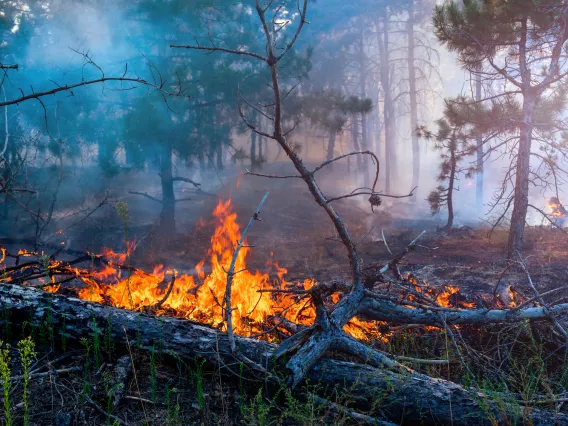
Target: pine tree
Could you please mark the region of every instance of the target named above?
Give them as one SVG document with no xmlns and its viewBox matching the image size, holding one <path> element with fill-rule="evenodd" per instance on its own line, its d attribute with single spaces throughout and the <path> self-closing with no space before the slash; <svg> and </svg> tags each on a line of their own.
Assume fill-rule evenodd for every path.
<svg viewBox="0 0 568 426">
<path fill-rule="evenodd" d="M 499 126 L 509 126 L 508 132 L 517 132 L 516 163 L 514 174 L 514 194 L 511 200 L 513 205 L 508 244 L 508 257 L 515 257 L 522 249 L 527 211 L 529 203 L 528 194 L 532 171 L 530 165 L 535 126 L 539 123 L 536 119 L 536 109 L 551 96 L 556 96 L 557 89 L 566 79 L 566 66 L 561 58 L 568 35 L 568 27 L 566 17 L 566 6 L 564 0 L 554 0 L 543 2 L 536 0 L 495 0 L 489 1 L 463 0 L 459 2 L 449 1 L 435 8 L 434 21 L 437 37 L 450 50 L 456 52 L 463 67 L 474 75 L 478 75 L 486 82 L 503 82 L 504 91 L 486 99 L 495 104 L 501 101 L 519 105 L 519 114 L 505 119 Z"/>
<path fill-rule="evenodd" d="M 428 140 L 433 140 L 435 149 L 439 151 L 441 159 L 440 170 L 437 180 L 441 183 L 435 190 L 431 191 L 427 199 L 431 209 L 432 215 L 437 214 L 445 206 L 448 212 L 447 224 L 440 230 L 447 231 L 453 227 L 454 217 L 454 202 L 453 198 L 460 175 L 464 175 L 467 179 L 474 173 L 475 168 L 464 165 L 464 160 L 473 154 L 477 148 L 474 143 L 474 138 L 464 123 L 452 121 L 450 114 L 446 114 L 444 118 L 437 121 L 438 130 L 435 134 L 420 126 L 416 132 L 417 136 Z"/>
</svg>

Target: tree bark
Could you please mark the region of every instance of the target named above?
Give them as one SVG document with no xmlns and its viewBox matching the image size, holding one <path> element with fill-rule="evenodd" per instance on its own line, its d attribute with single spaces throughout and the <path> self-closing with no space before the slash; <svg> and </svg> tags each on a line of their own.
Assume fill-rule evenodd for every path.
<svg viewBox="0 0 568 426">
<path fill-rule="evenodd" d="M 524 233 L 528 203 L 529 178 L 530 174 L 530 155 L 532 138 L 533 122 L 533 116 L 536 102 L 537 94 L 531 87 L 531 71 L 527 61 L 527 45 L 529 36 L 528 27 L 528 17 L 521 18 L 521 27 L 519 41 L 519 65 L 521 80 L 521 87 L 523 87 L 523 93 L 522 122 L 520 126 L 520 134 L 516 168 L 516 178 L 514 196 L 514 204 L 511 221 L 508 244 L 508 257 L 511 259 L 515 258 L 517 254 L 522 252 L 523 246 Z"/>
<path fill-rule="evenodd" d="M 382 29 L 381 26 L 381 18 L 378 19 L 376 32 L 378 40 L 380 65 L 380 77 L 384 100 L 383 115 L 384 113 L 385 139 L 385 192 L 391 192 L 391 185 L 392 171 L 394 167 L 394 161 L 395 157 L 394 152 L 395 143 L 394 138 L 395 133 L 394 122 L 394 109 L 392 95 L 390 78 L 389 55 L 388 11 L 386 6 L 382 16 Z"/>
<path fill-rule="evenodd" d="M 526 218 L 528 207 L 529 177 L 530 173 L 530 156 L 532 137 L 532 122 L 535 105 L 535 94 L 529 93 L 525 93 L 523 103 L 523 120 L 520 127 L 520 133 L 519 146 L 517 155 L 516 176 L 514 198 L 514 205 L 511 220 L 508 244 L 508 257 L 511 259 L 516 258 L 517 253 L 521 253 L 523 248 L 524 233 Z"/>
<path fill-rule="evenodd" d="M 224 168 L 223 157 L 223 145 L 221 141 L 222 140 L 219 140 L 216 149 L 216 160 L 217 164 L 216 166 L 218 170 L 222 170 Z"/>
<path fill-rule="evenodd" d="M 255 170 L 257 162 L 256 161 L 256 134 L 253 130 L 253 132 L 251 132 L 251 145 L 250 152 L 251 170 Z M 262 144 L 262 141 L 259 143 Z"/>
<path fill-rule="evenodd" d="M 351 129 L 353 145 L 355 151 L 360 151 L 361 147 L 359 143 L 359 122 L 357 117 L 357 113 L 352 115 Z M 357 166 L 357 173 L 358 177 L 363 170 L 363 161 L 361 156 L 356 156 Z"/>
<path fill-rule="evenodd" d="M 162 190 L 162 208 L 160 218 L 160 229 L 163 234 L 167 235 L 171 235 L 175 233 L 175 197 L 173 184 L 172 165 L 172 147 L 171 143 L 167 143 L 162 149 L 162 153 L 160 157 L 160 174 Z"/>
<path fill-rule="evenodd" d="M 336 137 L 336 133 L 334 130 L 330 130 L 330 132 L 327 150 L 327 155 L 325 159 L 330 160 L 335 157 L 334 156 L 335 146 Z M 333 166 L 332 165 L 331 163 L 329 167 Z"/>
<path fill-rule="evenodd" d="M 359 59 L 360 65 L 360 96 L 363 101 L 366 97 L 367 83 L 366 77 L 367 69 L 365 52 L 364 41 L 364 35 L 363 26 L 361 26 L 360 39 L 360 55 Z M 368 121 L 366 112 L 361 112 L 361 150 L 369 150 L 368 129 Z M 362 163 L 363 183 L 365 187 L 370 187 L 370 178 L 367 159 L 362 159 Z"/>
<path fill-rule="evenodd" d="M 410 0 L 409 5 L 409 17 L 407 22 L 408 52 L 407 51 L 409 86 L 410 110 L 410 120 L 412 147 L 413 163 L 412 184 L 411 188 L 417 187 L 420 179 L 420 151 L 418 135 L 416 131 L 418 124 L 418 109 L 416 84 L 415 55 L 414 24 L 414 0 Z M 410 200 L 416 201 L 416 192 Z"/>
<path fill-rule="evenodd" d="M 476 203 L 478 211 L 481 215 L 483 207 L 483 141 L 480 133 L 477 138 L 477 162 L 476 166 L 477 170 L 476 197 Z M 481 77 L 478 73 L 476 76 L 476 101 L 479 102 L 481 101 L 482 91 L 482 86 Z"/>
<path fill-rule="evenodd" d="M 364 411 L 369 415 L 386 416 L 397 424 L 411 425 L 419 423 L 425 425 L 451 424 L 456 425 L 483 425 L 504 424 L 522 414 L 529 417 L 535 425 L 568 425 L 568 416 L 546 410 L 532 410 L 526 413 L 520 413 L 519 405 L 510 403 L 516 395 L 491 393 L 488 397 L 473 389 L 466 388 L 451 382 L 415 373 L 402 374 L 354 363 L 322 358 L 307 375 L 311 384 L 319 384 L 321 389 L 338 389 L 350 392 L 355 398 L 354 408 Z M 10 321 L 13 338 L 18 338 L 13 333 L 25 323 L 34 328 L 44 327 L 49 320 L 56 331 L 56 340 L 65 337 L 67 344 L 78 344 L 81 338 L 93 339 L 95 333 L 109 332 L 119 349 L 126 350 L 126 336 L 131 344 L 144 351 L 151 352 L 153 348 L 181 360 L 190 361 L 199 356 L 211 366 L 220 366 L 225 374 L 231 375 L 230 365 L 241 362 L 232 354 L 227 334 L 195 322 L 174 318 L 152 316 L 96 304 L 58 294 L 52 294 L 25 287 L 0 285 L 0 302 L 3 307 L 3 319 Z M 271 343 L 236 336 L 236 344 L 239 352 L 257 364 L 265 366 L 275 366 L 273 358 L 277 346 Z"/>
<path fill-rule="evenodd" d="M 447 223 L 444 228 L 449 231 L 453 227 L 454 215 L 453 200 L 453 196 L 456 174 L 456 170 L 457 165 L 455 149 L 456 151 L 457 147 L 452 146 L 450 157 L 450 167 L 451 165 L 448 187 L 447 199 L 448 217 Z"/>
</svg>

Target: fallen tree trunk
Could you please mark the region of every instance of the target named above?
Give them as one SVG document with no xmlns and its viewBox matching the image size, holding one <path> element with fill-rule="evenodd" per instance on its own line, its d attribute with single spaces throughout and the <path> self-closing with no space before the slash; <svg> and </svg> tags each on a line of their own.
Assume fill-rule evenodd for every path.
<svg viewBox="0 0 568 426">
<path fill-rule="evenodd" d="M 513 395 L 486 395 L 450 382 L 414 373 L 402 374 L 374 368 L 356 363 L 322 359 L 308 374 L 309 383 L 322 385 L 323 390 L 337 388 L 344 394 L 349 393 L 354 399 L 356 408 L 370 415 L 381 417 L 385 416 L 398 424 L 425 424 L 481 425 L 513 423 L 519 417 L 529 418 L 534 425 L 568 425 L 568 415 L 545 410 L 533 410 L 521 413 L 520 405 L 512 403 Z M 0 285 L 0 302 L 4 311 L 4 318 L 9 318 L 10 324 L 15 329 L 25 322 L 35 327 L 45 326 L 45 321 L 50 321 L 59 338 L 64 336 L 69 343 L 105 330 L 110 332 L 116 343 L 124 348 L 127 336 L 131 343 L 146 351 L 156 348 L 183 360 L 191 360 L 199 356 L 211 364 L 220 365 L 230 374 L 231 365 L 240 364 L 233 354 L 226 334 L 192 321 L 166 317 L 157 317 L 87 302 L 76 298 L 42 292 L 31 288 L 16 286 Z M 267 342 L 251 339 L 236 337 L 237 350 L 249 359 L 262 366 L 275 365 L 272 359 L 277 346 Z"/>
</svg>

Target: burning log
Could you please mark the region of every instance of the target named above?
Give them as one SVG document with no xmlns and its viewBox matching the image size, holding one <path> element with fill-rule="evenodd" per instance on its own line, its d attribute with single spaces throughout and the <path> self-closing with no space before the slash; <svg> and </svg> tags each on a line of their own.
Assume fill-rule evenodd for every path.
<svg viewBox="0 0 568 426">
<path fill-rule="evenodd" d="M 150 352 L 155 346 L 181 360 L 190 360 L 200 356 L 211 365 L 219 365 L 225 373 L 231 374 L 230 365 L 236 361 L 226 334 L 195 322 L 176 318 L 156 317 L 101 305 L 57 294 L 52 294 L 25 287 L 0 285 L 0 301 L 15 328 L 26 320 L 30 325 L 40 327 L 48 317 L 60 337 L 64 335 L 68 342 L 78 342 L 81 338 L 93 336 L 96 330 L 109 329 L 118 346 L 124 350 L 128 339 L 139 342 L 141 350 Z M 519 405 L 508 402 L 516 399 L 515 395 L 493 393 L 489 397 L 480 392 L 440 379 L 436 379 L 408 370 L 405 374 L 354 363 L 323 358 L 306 374 L 311 383 L 321 384 L 323 388 L 332 389 L 336 386 L 351 390 L 357 397 L 355 407 L 373 416 L 381 417 L 386 415 L 399 425 L 403 419 L 405 424 L 452 424 L 456 425 L 489 424 L 488 418 L 495 419 L 495 423 L 502 424 L 519 415 Z M 260 365 L 274 365 L 272 359 L 277 350 L 277 346 L 269 342 L 235 336 L 237 348 L 245 356 Z M 568 415 L 535 409 L 523 414 L 531 419 L 534 425 L 568 425 Z M 376 404 L 378 395 L 382 396 L 380 404 Z M 93 328 L 93 321 L 99 325 Z"/>
</svg>

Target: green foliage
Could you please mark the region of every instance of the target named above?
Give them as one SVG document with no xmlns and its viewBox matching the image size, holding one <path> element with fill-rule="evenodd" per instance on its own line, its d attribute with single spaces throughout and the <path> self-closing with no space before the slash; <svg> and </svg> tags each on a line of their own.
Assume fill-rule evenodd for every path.
<svg viewBox="0 0 568 426">
<path fill-rule="evenodd" d="M 462 165 L 464 159 L 476 152 L 477 146 L 473 143 L 477 135 L 476 131 L 458 116 L 454 116 L 454 100 L 450 100 L 445 103 L 448 105 L 443 118 L 437 121 L 438 132 L 434 133 L 423 127 L 419 127 L 416 131 L 418 136 L 428 141 L 433 141 L 434 148 L 440 152 L 439 174 L 437 180 L 441 183 L 435 190 L 431 191 L 427 199 L 433 215 L 438 213 L 451 199 L 451 194 L 455 187 L 455 182 L 460 174 L 470 177 L 475 172 L 475 168 Z"/>
<path fill-rule="evenodd" d="M 196 388 L 197 402 L 200 409 L 205 409 L 206 402 L 205 399 L 205 395 L 203 379 L 204 379 L 203 371 L 203 367 L 205 363 L 205 359 L 196 358 L 194 361 L 195 366 L 192 372 L 192 377 Z"/>
<path fill-rule="evenodd" d="M 0 376 L 2 380 L 3 394 L 4 418 L 4 426 L 12 426 L 12 415 L 10 395 L 10 390 L 11 370 L 9 364 L 11 360 L 9 353 L 9 344 L 4 349 L 4 344 L 0 340 Z"/>
<path fill-rule="evenodd" d="M 101 351 L 100 336 L 100 332 L 95 318 L 93 314 L 92 318 L 92 322 L 93 336 L 92 345 L 95 364 L 95 368 L 98 369 L 101 364 Z"/>
<path fill-rule="evenodd" d="M 354 96 L 347 97 L 339 91 L 335 90 L 319 90 L 303 96 L 294 97 L 286 103 L 287 110 L 298 111 L 306 117 L 312 125 L 318 126 L 329 132 L 338 133 L 342 131 L 349 117 L 360 114 L 365 115 L 372 111 L 373 107 L 373 103 L 371 99 Z"/>
<path fill-rule="evenodd" d="M 270 414 L 270 405 L 265 403 L 262 393 L 262 389 L 260 389 L 256 395 L 250 402 L 250 404 L 242 409 L 243 420 L 243 424 L 247 426 L 270 426 L 278 424 L 278 422 L 276 418 Z"/>
<path fill-rule="evenodd" d="M 29 426 L 29 409 L 28 390 L 30 378 L 30 371 L 33 361 L 36 358 L 35 345 L 31 337 L 29 337 L 18 342 L 17 347 L 19 353 L 23 376 L 23 395 L 24 417 L 24 426 Z"/>
<path fill-rule="evenodd" d="M 523 29 L 522 22 L 526 22 L 526 37 L 529 41 L 535 41 L 534 46 L 535 53 L 538 48 L 538 41 L 548 37 L 552 33 L 562 38 L 564 13 L 562 0 L 555 0 L 543 2 L 536 0 L 504 0 L 486 1 L 464 0 L 459 2 L 453 1 L 448 1 L 441 5 L 437 5 L 434 12 L 434 18 L 435 32 L 439 40 L 451 51 L 457 52 L 463 66 L 469 70 L 477 70 L 488 60 L 503 54 L 513 57 L 518 53 L 518 41 Z"/>
<path fill-rule="evenodd" d="M 175 388 L 170 388 L 167 383 L 165 392 L 166 396 L 166 405 L 167 409 L 166 426 L 182 426 L 182 421 L 180 415 L 181 408 L 178 401 L 178 390 Z M 175 397 L 175 401 L 173 400 Z"/>
<path fill-rule="evenodd" d="M 85 360 L 83 372 L 83 381 L 81 395 L 84 396 L 90 396 L 91 392 L 90 377 L 90 369 L 91 365 L 90 364 L 91 342 L 86 338 L 81 338 L 80 341 L 81 345 L 85 348 L 86 353 L 85 354 Z"/>
</svg>

